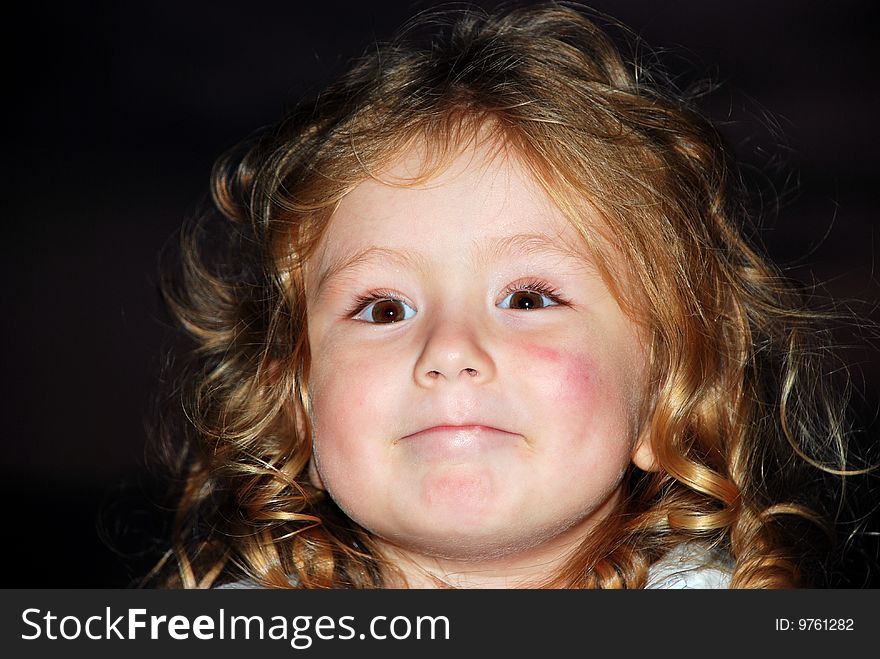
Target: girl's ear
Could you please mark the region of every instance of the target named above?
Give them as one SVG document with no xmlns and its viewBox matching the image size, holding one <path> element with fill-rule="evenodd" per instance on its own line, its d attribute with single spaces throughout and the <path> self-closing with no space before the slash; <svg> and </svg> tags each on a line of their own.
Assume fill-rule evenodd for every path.
<svg viewBox="0 0 880 659">
<path fill-rule="evenodd" d="M 656 411 L 657 400 L 660 393 L 659 388 L 653 387 L 648 393 L 647 407 L 643 409 L 643 414 L 640 432 L 631 452 L 631 461 L 638 468 L 646 472 L 656 472 L 662 470 L 657 461 L 651 438 L 652 439 L 653 418 Z M 652 342 L 648 361 L 651 365 L 654 361 L 654 345 Z"/>
<path fill-rule="evenodd" d="M 306 423 L 306 413 L 301 404 L 294 404 L 295 424 L 297 435 L 303 441 L 307 441 L 309 432 L 310 424 Z M 326 488 L 316 466 L 314 451 L 314 445 L 312 442 L 312 454 L 309 460 L 308 467 L 308 474 L 311 484 L 315 487 L 321 490 L 326 490 Z"/>
<path fill-rule="evenodd" d="M 660 470 L 650 439 L 651 438 L 646 428 L 639 437 L 633 449 L 631 458 L 633 463 L 640 469 L 647 472 L 655 472 Z"/>
<path fill-rule="evenodd" d="M 322 490 L 326 490 L 326 488 L 316 466 L 315 460 L 313 455 L 308 464 L 308 473 L 311 484 L 318 489 Z"/>
</svg>

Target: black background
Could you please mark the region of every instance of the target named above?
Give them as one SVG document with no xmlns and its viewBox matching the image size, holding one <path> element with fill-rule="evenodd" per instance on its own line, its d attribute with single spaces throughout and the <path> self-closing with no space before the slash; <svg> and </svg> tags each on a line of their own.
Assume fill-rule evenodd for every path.
<svg viewBox="0 0 880 659">
<path fill-rule="evenodd" d="M 49 3 L 16 10 L 5 18 L 3 101 L 6 109 L 4 224 L 2 369 L 3 375 L 2 530 L 7 566 L 6 587 L 114 587 L 127 585 L 151 556 L 120 557 L 102 538 L 111 534 L 119 551 L 129 553 L 147 545 L 158 527 L 147 496 L 154 487 L 144 466 L 144 420 L 156 381 L 166 321 L 156 293 L 157 252 L 205 196 L 211 163 L 222 151 L 257 128 L 275 120 L 303 90 L 324 80 L 376 38 L 382 39 L 426 2 L 158 2 Z M 592 4 L 630 26 L 651 45 L 666 52 L 664 62 L 685 81 L 706 75 L 720 84 L 705 108 L 717 119 L 751 172 L 764 172 L 763 189 L 776 188 L 786 203 L 778 213 L 768 212 L 764 240 L 773 258 L 802 282 L 824 281 L 826 291 L 839 300 L 871 305 L 880 299 L 874 261 L 879 231 L 875 209 L 878 132 L 877 54 L 873 39 L 879 13 L 870 2 L 660 2 L 611 0 Z M 862 415 L 874 429 L 880 366 L 874 347 L 853 352 L 864 376 Z"/>
</svg>

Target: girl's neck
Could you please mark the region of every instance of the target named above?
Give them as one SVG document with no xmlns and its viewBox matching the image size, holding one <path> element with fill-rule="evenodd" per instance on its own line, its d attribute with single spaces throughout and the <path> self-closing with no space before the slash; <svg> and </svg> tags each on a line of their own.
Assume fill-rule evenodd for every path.
<svg viewBox="0 0 880 659">
<path fill-rule="evenodd" d="M 382 551 L 394 569 L 386 572 L 387 587 L 393 588 L 429 589 L 440 588 L 478 588 L 495 589 L 524 588 L 540 586 L 562 566 L 558 556 L 541 557 L 535 551 L 513 559 L 506 557 L 497 559 L 465 560 L 426 556 L 396 547 L 384 545 Z"/>
</svg>

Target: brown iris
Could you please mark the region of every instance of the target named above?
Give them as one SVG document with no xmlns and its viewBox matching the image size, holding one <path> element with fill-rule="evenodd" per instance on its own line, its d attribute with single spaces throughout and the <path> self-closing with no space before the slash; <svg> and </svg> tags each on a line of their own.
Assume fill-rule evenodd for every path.
<svg viewBox="0 0 880 659">
<path fill-rule="evenodd" d="M 371 314 L 372 321 L 376 323 L 393 323 L 404 319 L 405 315 L 405 308 L 403 303 L 397 300 L 391 299 L 378 301 L 372 305 Z"/>
<path fill-rule="evenodd" d="M 530 291 L 519 291 L 512 294 L 510 299 L 509 308 L 527 310 L 544 307 L 543 296 L 538 293 Z"/>
</svg>

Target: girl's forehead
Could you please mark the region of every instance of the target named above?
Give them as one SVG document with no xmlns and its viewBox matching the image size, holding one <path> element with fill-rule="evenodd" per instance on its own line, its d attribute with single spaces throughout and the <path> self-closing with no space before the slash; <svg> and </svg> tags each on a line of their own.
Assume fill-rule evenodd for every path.
<svg viewBox="0 0 880 659">
<path fill-rule="evenodd" d="M 373 245 L 393 245 L 431 252 L 451 242 L 462 248 L 472 247 L 478 251 L 485 243 L 529 236 L 571 251 L 583 252 L 583 240 L 577 229 L 553 202 L 515 151 L 496 140 L 482 140 L 459 146 L 440 160 L 425 142 L 414 143 L 385 166 L 355 186 L 341 201 L 333 214 L 316 255 L 320 258 Z"/>
</svg>

